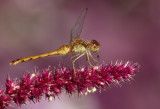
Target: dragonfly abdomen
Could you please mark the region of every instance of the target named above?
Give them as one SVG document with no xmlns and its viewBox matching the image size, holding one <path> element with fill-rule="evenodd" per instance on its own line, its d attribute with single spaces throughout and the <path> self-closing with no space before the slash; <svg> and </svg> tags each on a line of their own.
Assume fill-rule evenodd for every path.
<svg viewBox="0 0 160 109">
<path fill-rule="evenodd" d="M 17 59 L 11 62 L 10 65 L 16 65 L 20 63 L 25 62 L 27 61 L 36 59 L 49 56 L 54 55 L 65 55 L 71 52 L 72 50 L 70 46 L 68 45 L 64 45 L 62 46 L 56 50 L 55 51 L 43 54 L 32 56 L 19 59 Z"/>
</svg>

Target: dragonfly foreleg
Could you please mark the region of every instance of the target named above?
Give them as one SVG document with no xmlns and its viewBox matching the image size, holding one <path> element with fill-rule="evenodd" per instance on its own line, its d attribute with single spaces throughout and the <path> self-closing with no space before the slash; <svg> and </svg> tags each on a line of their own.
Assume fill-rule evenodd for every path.
<svg viewBox="0 0 160 109">
<path fill-rule="evenodd" d="M 89 55 L 95 62 L 100 63 L 99 61 L 98 61 L 94 58 L 93 57 L 91 53 L 90 52 L 89 50 L 88 53 Z"/>
</svg>

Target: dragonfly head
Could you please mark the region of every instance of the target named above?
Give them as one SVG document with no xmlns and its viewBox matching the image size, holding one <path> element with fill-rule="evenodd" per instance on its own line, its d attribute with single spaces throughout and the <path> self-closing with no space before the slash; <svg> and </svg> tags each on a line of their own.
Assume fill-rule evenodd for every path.
<svg viewBox="0 0 160 109">
<path fill-rule="evenodd" d="M 99 42 L 95 40 L 91 40 L 90 44 L 90 48 L 92 52 L 97 52 L 98 51 L 100 47 L 100 43 Z"/>
</svg>

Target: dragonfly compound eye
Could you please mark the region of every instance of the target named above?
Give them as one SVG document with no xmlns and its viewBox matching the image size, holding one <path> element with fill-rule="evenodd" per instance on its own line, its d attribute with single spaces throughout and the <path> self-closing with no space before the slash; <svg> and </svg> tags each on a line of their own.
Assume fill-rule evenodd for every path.
<svg viewBox="0 0 160 109">
<path fill-rule="evenodd" d="M 91 51 L 96 52 L 99 50 L 100 46 L 99 42 L 95 40 L 92 40 L 90 44 L 91 50 Z"/>
</svg>

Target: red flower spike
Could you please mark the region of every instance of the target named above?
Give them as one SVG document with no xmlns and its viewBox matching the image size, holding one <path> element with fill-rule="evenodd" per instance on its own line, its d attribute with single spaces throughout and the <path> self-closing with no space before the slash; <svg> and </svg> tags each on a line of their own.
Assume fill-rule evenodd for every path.
<svg viewBox="0 0 160 109">
<path fill-rule="evenodd" d="M 12 99 L 7 93 L 6 95 L 2 89 L 0 89 L 0 109 L 4 109 L 8 106 L 9 106 L 12 101 Z"/>
<path fill-rule="evenodd" d="M 12 102 L 16 103 L 17 105 L 21 105 L 26 103 L 27 100 L 30 100 L 34 102 L 37 102 L 44 96 L 50 100 L 50 98 L 58 96 L 62 93 L 62 90 L 65 90 L 67 94 L 72 94 L 76 92 L 78 92 L 78 94 L 83 94 L 84 92 L 86 96 L 88 92 L 89 93 L 92 93 L 96 91 L 96 90 L 100 90 L 112 84 L 118 83 L 118 84 L 122 81 L 126 81 L 131 79 L 136 73 L 136 72 L 139 68 L 139 65 L 135 63 L 133 64 L 128 61 L 126 64 L 116 62 L 116 64 L 115 65 L 111 64 L 107 65 L 102 65 L 91 68 L 86 67 L 86 68 L 82 67 L 78 69 L 74 73 L 72 69 L 68 69 L 65 67 L 59 68 L 55 68 L 54 72 L 49 69 L 45 69 L 40 73 L 37 72 L 30 75 L 31 74 L 24 74 L 22 78 L 18 81 L 14 79 L 14 80 L 8 77 L 6 81 L 6 89 L 4 90 L 0 89 L 0 109 L 3 109 L 7 107 Z"/>
</svg>

